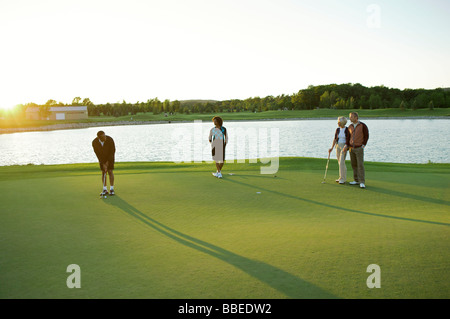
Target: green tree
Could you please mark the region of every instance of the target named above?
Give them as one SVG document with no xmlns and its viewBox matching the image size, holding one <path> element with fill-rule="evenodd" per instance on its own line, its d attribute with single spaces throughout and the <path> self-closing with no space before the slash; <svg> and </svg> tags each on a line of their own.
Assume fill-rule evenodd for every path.
<svg viewBox="0 0 450 319">
<path fill-rule="evenodd" d="M 57 101 L 51 99 L 49 100 L 44 104 L 47 106 L 56 106 L 58 104 Z"/>
<path fill-rule="evenodd" d="M 340 97 L 339 98 L 338 97 L 334 106 L 338 109 L 345 109 L 346 107 L 346 100 Z"/>
<path fill-rule="evenodd" d="M 350 109 L 354 109 L 356 106 L 355 99 L 352 95 L 347 101 L 347 108 Z"/>
<path fill-rule="evenodd" d="M 402 102 L 402 100 L 401 99 L 397 97 L 398 98 L 395 98 L 392 104 L 392 107 L 395 108 L 399 108 Z"/>
<path fill-rule="evenodd" d="M 365 95 L 362 95 L 359 100 L 360 109 L 367 109 L 368 107 L 368 103 Z"/>
<path fill-rule="evenodd" d="M 44 120 L 48 118 L 51 113 L 50 110 L 50 105 L 43 105 L 39 106 L 39 117 Z"/>
<path fill-rule="evenodd" d="M 170 101 L 169 99 L 165 99 L 163 103 L 163 112 L 171 112 Z"/>
<path fill-rule="evenodd" d="M 181 104 L 180 101 L 176 100 L 172 102 L 172 106 L 173 112 L 177 113 L 180 112 L 181 108 Z"/>
<path fill-rule="evenodd" d="M 431 99 L 430 99 L 429 95 L 425 93 L 422 93 L 418 95 L 416 99 L 417 103 L 417 108 L 426 108 Z"/>
<path fill-rule="evenodd" d="M 332 106 L 332 104 L 330 102 L 330 95 L 328 91 L 325 91 L 321 96 L 320 98 L 319 107 L 324 108 L 328 108 Z"/>
<path fill-rule="evenodd" d="M 72 101 L 72 105 L 77 106 L 80 104 L 81 98 L 82 97 L 75 97 Z"/>
<path fill-rule="evenodd" d="M 381 97 L 377 94 L 371 94 L 369 98 L 368 104 L 369 104 L 370 109 L 376 109 L 381 108 L 382 104 L 382 102 Z"/>
<path fill-rule="evenodd" d="M 89 105 L 87 106 L 88 112 L 88 116 L 100 116 L 100 109 L 99 107 L 92 104 L 93 105 Z"/>
<path fill-rule="evenodd" d="M 336 103 L 336 99 L 337 101 L 338 97 L 337 93 L 333 91 L 329 92 L 330 91 L 326 91 L 320 96 L 319 107 L 324 108 L 333 108 Z"/>
<path fill-rule="evenodd" d="M 299 110 L 303 108 L 303 105 L 302 94 L 300 90 L 298 93 L 294 93 L 291 97 L 291 102 L 295 110 Z"/>
<path fill-rule="evenodd" d="M 407 103 L 406 102 L 402 100 L 399 106 L 400 110 L 405 111 L 407 107 Z"/>
<path fill-rule="evenodd" d="M 314 109 L 314 108 L 319 106 L 320 98 L 320 96 L 318 96 L 318 100 L 316 104 L 316 92 L 314 86 L 310 85 L 307 89 L 303 90 L 302 91 L 302 102 L 305 106 L 306 109 Z"/>
<path fill-rule="evenodd" d="M 102 106 L 102 114 L 105 116 L 111 116 L 112 114 L 112 105 L 110 103 L 106 103 L 106 104 Z"/>
<path fill-rule="evenodd" d="M 431 97 L 430 97 L 433 102 L 433 105 L 438 108 L 446 107 L 445 106 L 445 96 L 443 92 L 439 89 L 437 90 L 431 94 Z"/>
<path fill-rule="evenodd" d="M 160 114 L 162 110 L 162 105 L 161 100 L 160 102 L 158 98 L 156 98 L 152 100 L 153 115 L 154 114 Z"/>
<path fill-rule="evenodd" d="M 94 103 L 89 100 L 91 99 L 87 98 L 84 98 L 81 104 L 85 106 L 95 105 L 94 104 Z"/>
</svg>

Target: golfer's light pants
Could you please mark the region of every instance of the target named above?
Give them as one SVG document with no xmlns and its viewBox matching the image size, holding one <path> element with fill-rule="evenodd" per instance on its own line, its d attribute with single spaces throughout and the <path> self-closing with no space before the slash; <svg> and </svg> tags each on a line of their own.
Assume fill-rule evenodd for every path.
<svg viewBox="0 0 450 319">
<path fill-rule="evenodd" d="M 351 163 L 353 171 L 354 179 L 357 182 L 361 183 L 365 183 L 365 178 L 364 157 L 364 149 L 361 147 L 357 148 L 352 148 L 350 154 Z"/>
<path fill-rule="evenodd" d="M 345 143 L 338 143 L 336 147 L 336 154 L 339 166 L 339 182 L 346 182 L 347 169 L 346 166 L 345 162 L 346 156 L 346 152 L 343 152 L 343 148 L 345 147 Z"/>
</svg>

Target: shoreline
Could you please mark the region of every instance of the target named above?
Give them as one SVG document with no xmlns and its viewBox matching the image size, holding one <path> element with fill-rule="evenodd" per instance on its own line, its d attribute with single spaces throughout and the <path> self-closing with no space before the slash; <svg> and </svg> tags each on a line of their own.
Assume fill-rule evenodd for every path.
<svg viewBox="0 0 450 319">
<path fill-rule="evenodd" d="M 77 167 L 88 170 L 98 171 L 98 161 L 93 161 L 91 162 L 59 163 L 48 163 L 46 164 L 42 163 L 38 164 L 36 163 L 18 164 L 0 165 L 0 171 L 4 169 L 27 168 L 57 168 L 63 170 L 69 166 Z M 364 162 L 369 165 L 400 166 L 404 166 L 405 168 L 413 166 L 418 167 L 444 166 L 450 170 L 450 162 L 424 162 L 420 163 L 414 162 L 393 162 L 371 161 L 369 160 Z M 181 163 L 165 160 L 158 160 L 154 161 L 115 161 L 116 165 L 135 166 L 141 168 L 145 168 L 149 165 L 164 165 L 169 164 L 171 169 Z M 317 157 L 295 156 L 281 156 L 279 159 L 289 160 L 298 159 L 321 162 L 327 160 L 327 157 Z M 251 159 L 245 159 L 245 163 L 239 163 L 239 159 L 230 159 L 225 162 L 230 165 L 237 164 L 253 165 L 249 161 Z M 184 164 L 201 165 L 209 165 L 213 164 L 205 160 L 201 162 L 180 162 Z M 261 163 L 257 163 L 260 165 L 265 165 Z M 321 166 L 319 170 L 323 170 Z"/>
<path fill-rule="evenodd" d="M 56 130 L 75 129 L 80 129 L 94 127 L 122 126 L 129 125 L 142 125 L 182 123 L 192 123 L 195 121 L 188 121 L 176 120 L 174 121 L 167 120 L 163 121 L 128 121 L 106 122 L 78 123 L 65 123 L 22 128 L 0 128 L 0 134 L 6 134 L 26 132 L 52 131 Z M 318 117 L 316 118 L 284 118 L 262 119 L 252 119 L 228 120 L 225 122 L 239 122 L 262 121 L 293 121 L 316 120 L 333 120 L 337 118 L 333 117 Z M 450 119 L 448 116 L 414 116 L 412 117 L 366 117 L 365 120 L 371 120 L 373 119 L 377 120 L 420 119 Z"/>
</svg>

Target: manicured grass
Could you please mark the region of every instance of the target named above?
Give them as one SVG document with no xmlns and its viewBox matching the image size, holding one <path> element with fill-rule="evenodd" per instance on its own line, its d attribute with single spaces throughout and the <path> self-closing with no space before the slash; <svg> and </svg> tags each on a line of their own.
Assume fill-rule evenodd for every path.
<svg viewBox="0 0 450 319">
<path fill-rule="evenodd" d="M 253 113 L 249 112 L 202 114 L 180 114 L 170 115 L 166 117 L 164 113 L 155 115 L 152 113 L 139 113 L 135 115 L 119 116 L 121 117 L 104 116 L 90 117 L 84 120 L 37 121 L 35 120 L 27 120 L 19 118 L 13 118 L 0 120 L 0 128 L 20 128 L 35 127 L 58 124 L 87 123 L 110 122 L 112 123 L 117 122 L 128 121 L 132 122 L 153 121 L 157 122 L 160 121 L 187 121 L 191 122 L 195 120 L 210 121 L 213 116 L 221 116 L 225 121 L 238 120 L 283 119 L 308 118 L 336 118 L 339 116 L 348 116 L 349 112 L 353 111 L 357 111 L 361 118 L 390 117 L 450 117 L 450 112 L 449 108 L 437 108 L 433 110 L 425 109 L 419 109 L 415 110 L 407 109 L 403 111 L 399 109 L 353 110 L 324 109 L 308 110 L 280 111 L 269 111 Z"/>
<path fill-rule="evenodd" d="M 260 164 L 225 163 L 222 181 L 211 176 L 212 165 L 187 163 L 116 163 L 116 196 L 99 200 L 100 180 L 97 164 L 0 167 L 1 210 L 0 215 L 0 298 L 449 298 L 450 222 L 450 164 L 396 164 L 366 163 L 367 188 L 336 184 L 337 162 L 331 160 L 326 184 L 322 184 L 326 160 L 305 158 L 280 158 L 280 170 L 275 175 L 260 175 Z M 81 289 L 70 289 L 66 286 L 67 268 L 72 263 L 81 267 Z M 369 289 L 366 284 L 369 264 L 378 264 L 381 268 L 381 288 Z"/>
</svg>

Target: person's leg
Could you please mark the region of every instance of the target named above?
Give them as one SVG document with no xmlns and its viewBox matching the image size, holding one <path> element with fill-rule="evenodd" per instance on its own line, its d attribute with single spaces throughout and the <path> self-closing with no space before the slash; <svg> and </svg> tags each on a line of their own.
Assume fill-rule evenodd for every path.
<svg viewBox="0 0 450 319">
<path fill-rule="evenodd" d="M 365 177 L 364 158 L 364 149 L 362 148 L 358 148 L 356 153 L 355 153 L 357 160 L 357 168 L 358 182 L 361 183 L 365 184 Z"/>
<path fill-rule="evenodd" d="M 115 195 L 114 186 L 114 174 L 112 169 L 108 170 L 110 185 L 110 195 Z"/>
<path fill-rule="evenodd" d="M 218 176 L 216 177 L 221 178 L 222 178 L 222 174 L 221 171 L 224 163 L 222 162 L 224 161 L 219 161 L 218 166 Z"/>
<path fill-rule="evenodd" d="M 339 177 L 337 181 L 341 182 L 341 173 L 340 158 L 342 151 L 342 150 L 339 145 L 338 143 L 336 146 L 336 155 L 339 167 Z"/>
<path fill-rule="evenodd" d="M 354 180 L 355 182 L 359 182 L 358 177 L 358 165 L 356 156 L 355 151 L 356 150 L 352 148 L 351 152 L 350 153 L 351 164 L 353 172 Z"/>
<path fill-rule="evenodd" d="M 345 162 L 346 153 L 343 152 L 343 146 L 344 148 L 345 144 L 338 144 L 336 147 L 337 161 L 338 159 L 339 169 L 339 182 L 341 183 L 345 183 L 346 181 L 346 177 L 347 171 L 346 167 Z"/>
<path fill-rule="evenodd" d="M 340 165 L 340 174 L 343 182 L 345 183 L 346 181 L 347 172 L 346 161 L 345 163 L 346 159 L 347 152 L 343 152 L 342 150 L 341 154 Z"/>
<path fill-rule="evenodd" d="M 112 189 L 114 186 L 114 175 L 113 170 L 109 170 L 108 172 L 109 176 L 110 186 Z"/>
<path fill-rule="evenodd" d="M 218 172 L 222 171 L 221 170 L 220 163 L 218 162 L 215 163 L 217 171 Z"/>
<path fill-rule="evenodd" d="M 224 143 L 222 151 L 222 160 L 220 164 L 220 169 L 221 171 L 224 165 L 225 159 L 225 150 L 226 146 Z"/>
</svg>

